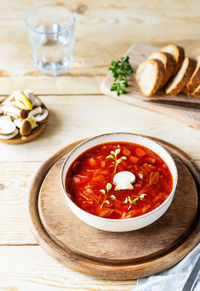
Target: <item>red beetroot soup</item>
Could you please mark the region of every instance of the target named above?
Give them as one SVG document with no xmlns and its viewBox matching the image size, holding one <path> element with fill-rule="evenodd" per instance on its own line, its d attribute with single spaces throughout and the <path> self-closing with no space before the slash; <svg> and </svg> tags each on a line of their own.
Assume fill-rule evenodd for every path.
<svg viewBox="0 0 200 291">
<path fill-rule="evenodd" d="M 86 151 L 75 160 L 68 171 L 66 178 L 66 189 L 74 203 L 85 211 L 97 216 L 114 219 L 123 219 L 136 217 L 149 212 L 161 205 L 168 197 L 173 187 L 173 178 L 165 162 L 153 151 L 143 146 L 128 142 L 112 142 L 96 146 Z M 134 183 L 132 183 L 133 189 L 120 190 L 116 190 L 116 186 L 113 181 L 116 174 L 123 171 L 127 171 L 133 173 L 136 179 Z"/>
</svg>

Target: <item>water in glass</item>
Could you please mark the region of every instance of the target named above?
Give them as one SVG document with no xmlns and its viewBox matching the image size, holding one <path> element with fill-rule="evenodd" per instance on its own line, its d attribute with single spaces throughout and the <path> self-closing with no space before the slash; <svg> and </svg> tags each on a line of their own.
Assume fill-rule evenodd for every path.
<svg viewBox="0 0 200 291">
<path fill-rule="evenodd" d="M 33 39 L 32 47 L 34 60 L 37 66 L 42 72 L 46 74 L 57 75 L 68 71 L 72 64 L 73 60 L 73 51 L 74 47 L 73 34 L 69 30 L 65 31 L 60 25 L 56 24 L 49 25 L 40 25 L 37 30 L 37 33 Z"/>
<path fill-rule="evenodd" d="M 27 29 L 30 42 L 32 50 L 34 61 L 39 70 L 46 74 L 54 75 L 58 75 L 67 72 L 72 65 L 73 60 L 74 40 L 75 18 L 74 13 L 68 8 L 63 6 L 55 5 L 45 5 L 38 7 L 34 8 L 27 13 L 25 19 L 25 24 Z"/>
</svg>

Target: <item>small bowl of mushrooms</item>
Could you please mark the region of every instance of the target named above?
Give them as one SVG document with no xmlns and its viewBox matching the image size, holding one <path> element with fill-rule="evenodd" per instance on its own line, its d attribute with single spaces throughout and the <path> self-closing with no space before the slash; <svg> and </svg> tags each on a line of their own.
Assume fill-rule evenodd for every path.
<svg viewBox="0 0 200 291">
<path fill-rule="evenodd" d="M 26 90 L 22 91 L 18 90 L 12 93 L 11 95 L 0 103 L 0 141 L 6 143 L 15 144 L 27 142 L 33 139 L 41 133 L 45 127 L 47 122 L 49 113 L 46 107 L 38 97 L 34 95 L 31 90 Z"/>
</svg>

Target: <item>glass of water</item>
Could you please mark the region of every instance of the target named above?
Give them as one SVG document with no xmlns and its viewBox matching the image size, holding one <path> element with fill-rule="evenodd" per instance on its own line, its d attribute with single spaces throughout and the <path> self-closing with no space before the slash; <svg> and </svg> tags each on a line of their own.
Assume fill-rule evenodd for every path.
<svg viewBox="0 0 200 291">
<path fill-rule="evenodd" d="M 72 65 L 73 61 L 74 45 L 74 40 L 75 18 L 74 13 L 68 8 L 63 6 L 49 5 L 45 5 L 33 9 L 28 12 L 25 18 L 25 24 L 27 29 L 32 51 L 34 61 L 38 69 L 44 73 L 44 74 L 57 75 L 67 72 Z"/>
</svg>

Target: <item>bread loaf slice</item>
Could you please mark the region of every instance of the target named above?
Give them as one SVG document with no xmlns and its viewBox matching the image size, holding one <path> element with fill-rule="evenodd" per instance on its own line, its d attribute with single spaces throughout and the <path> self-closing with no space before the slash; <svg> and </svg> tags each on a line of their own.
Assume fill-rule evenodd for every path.
<svg viewBox="0 0 200 291">
<path fill-rule="evenodd" d="M 185 86 L 182 90 L 182 92 L 188 95 L 191 95 L 195 90 L 198 86 L 199 84 L 200 86 L 200 59 L 197 63 L 196 68 L 193 73 L 191 77 Z"/>
<path fill-rule="evenodd" d="M 193 91 L 191 95 L 197 98 L 200 98 L 200 85 L 198 85 L 196 89 Z"/>
<path fill-rule="evenodd" d="M 176 75 L 176 74 L 179 70 L 180 69 L 185 57 L 185 53 L 184 48 L 173 44 L 169 44 L 171 45 L 164 46 L 161 50 L 163 52 L 165 52 L 171 54 L 174 58 L 176 64 L 172 76 Z"/>
<path fill-rule="evenodd" d="M 187 57 L 184 60 L 180 69 L 176 75 L 169 84 L 166 89 L 166 94 L 178 94 L 183 88 L 189 80 L 193 73 L 196 68 L 197 62 L 197 61 L 191 58 Z"/>
<path fill-rule="evenodd" d="M 161 89 L 167 82 L 172 75 L 174 71 L 175 67 L 176 64 L 174 59 L 172 55 L 168 53 L 164 52 L 157 51 L 159 52 L 157 52 L 152 53 L 149 57 L 149 59 L 155 59 L 159 60 L 163 63 L 164 67 L 164 75 L 163 81 L 160 86 Z"/>
<path fill-rule="evenodd" d="M 159 60 L 152 60 L 148 59 L 141 63 L 138 67 L 136 73 L 136 79 L 139 86 L 144 96 L 151 96 L 159 89 L 164 77 L 164 67 L 163 63 Z"/>
</svg>

